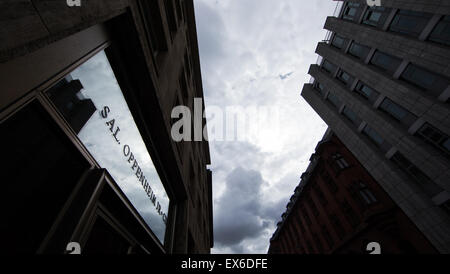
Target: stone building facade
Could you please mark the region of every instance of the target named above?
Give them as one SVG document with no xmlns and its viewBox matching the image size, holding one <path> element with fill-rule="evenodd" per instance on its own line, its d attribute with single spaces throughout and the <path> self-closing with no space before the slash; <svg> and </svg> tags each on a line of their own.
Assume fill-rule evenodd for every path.
<svg viewBox="0 0 450 274">
<path fill-rule="evenodd" d="M 177 120 L 170 117 L 174 106 L 187 105 L 193 113 L 194 98 L 203 98 L 202 83 L 193 0 L 148 1 L 140 0 L 81 0 L 81 6 L 68 7 L 66 0 L 56 1 L 34 0 L 30 1 L 0 1 L 0 113 L 2 140 L 10 157 L 7 165 L 2 166 L 3 182 L 7 182 L 2 201 L 2 215 L 6 216 L 1 225 L 4 246 L 3 250 L 12 253 L 57 253 L 72 252 L 66 247 L 69 242 L 79 244 L 82 253 L 209 253 L 214 241 L 212 218 L 212 188 L 208 142 L 174 142 L 171 136 L 171 127 Z M 206 127 L 206 121 L 202 120 L 199 125 Z"/>
<path fill-rule="evenodd" d="M 324 26 L 329 32 L 328 39 L 318 44 L 316 52 L 320 56 L 319 63 L 310 66 L 309 74 L 313 77 L 311 83 L 304 86 L 302 95 L 364 167 L 414 223 L 439 252 L 450 253 L 450 105 L 450 4 L 446 1 L 418 1 L 382 0 L 382 7 L 368 7 L 365 1 L 345 1 L 337 17 L 328 17 Z"/>
<path fill-rule="evenodd" d="M 296 189 L 270 242 L 269 254 L 369 254 L 372 250 L 367 248 L 370 243 L 378 243 L 382 254 L 424 253 L 431 254 L 438 252 L 410 220 L 337 137 L 329 130 L 317 146 L 307 170 L 302 174 L 300 183 Z"/>
</svg>

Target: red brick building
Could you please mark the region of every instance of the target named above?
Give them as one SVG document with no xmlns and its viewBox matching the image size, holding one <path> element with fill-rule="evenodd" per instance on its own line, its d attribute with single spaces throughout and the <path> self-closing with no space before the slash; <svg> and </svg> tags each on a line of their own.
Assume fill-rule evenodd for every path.
<svg viewBox="0 0 450 274">
<path fill-rule="evenodd" d="M 300 183 L 291 199 L 271 240 L 269 254 L 321 254 L 366 253 L 367 245 L 372 242 L 380 243 L 382 253 L 437 253 L 435 249 L 403 212 L 336 136 L 329 130 L 316 148 L 316 152 L 312 155 L 310 164 L 306 172 L 302 174 Z"/>
</svg>

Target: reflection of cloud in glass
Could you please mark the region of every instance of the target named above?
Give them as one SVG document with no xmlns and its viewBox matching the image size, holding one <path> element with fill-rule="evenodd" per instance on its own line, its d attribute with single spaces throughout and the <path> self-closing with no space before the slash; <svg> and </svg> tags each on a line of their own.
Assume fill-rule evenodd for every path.
<svg viewBox="0 0 450 274">
<path fill-rule="evenodd" d="M 97 111 L 83 128 L 79 134 L 80 139 L 102 167 L 107 169 L 161 242 L 164 242 L 164 238 L 166 225 L 147 195 L 136 174 L 136 169 L 132 169 L 133 161 L 128 162 L 129 158 L 124 155 L 124 146 L 128 144 L 138 164 L 162 207 L 162 212 L 168 216 L 169 200 L 167 194 L 161 182 L 143 141 L 137 128 L 104 52 L 100 52 L 72 73 L 72 78 L 80 80 L 84 86 L 83 95 L 92 100 L 97 108 Z M 115 118 L 114 131 L 120 128 L 117 138 L 121 144 L 117 143 L 106 122 L 110 121 Z M 101 116 L 101 112 L 106 105 L 111 110 L 106 120 Z"/>
</svg>

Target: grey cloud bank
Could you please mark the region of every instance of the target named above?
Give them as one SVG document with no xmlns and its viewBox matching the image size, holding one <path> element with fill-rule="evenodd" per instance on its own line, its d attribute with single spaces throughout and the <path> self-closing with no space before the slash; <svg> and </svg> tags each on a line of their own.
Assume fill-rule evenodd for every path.
<svg viewBox="0 0 450 274">
<path fill-rule="evenodd" d="M 213 179 L 215 246 L 212 253 L 266 253 L 269 245 L 269 240 L 292 193 L 299 180 L 299 176 L 307 167 L 310 156 L 326 129 L 326 125 L 300 96 L 301 86 L 310 79 L 307 73 L 310 64 L 315 62 L 317 58 L 314 52 L 317 42 L 323 39 L 325 32 L 322 28 L 326 17 L 333 13 L 336 2 L 328 0 L 307 1 L 299 0 L 278 1 L 274 0 L 194 0 L 195 5 L 200 54 L 206 106 L 213 105 L 225 108 L 232 105 L 246 106 L 250 105 L 278 107 L 281 111 L 275 138 L 272 134 L 261 134 L 244 141 L 224 142 L 210 141 L 212 162 Z"/>
</svg>

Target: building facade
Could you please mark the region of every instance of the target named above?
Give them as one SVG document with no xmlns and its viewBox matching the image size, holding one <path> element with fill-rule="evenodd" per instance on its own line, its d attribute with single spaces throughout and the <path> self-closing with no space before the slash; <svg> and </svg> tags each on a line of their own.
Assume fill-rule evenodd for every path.
<svg viewBox="0 0 450 274">
<path fill-rule="evenodd" d="M 3 252 L 10 253 L 146 253 L 154 254 L 177 253 L 209 253 L 213 245 L 212 192 L 209 146 L 207 141 L 189 142 L 175 142 L 171 135 L 172 125 L 181 117 L 171 118 L 173 106 L 184 105 L 194 112 L 194 98 L 203 98 L 203 94 L 193 0 L 146 1 L 142 0 L 116 1 L 81 1 L 81 6 L 69 7 L 65 1 L 0 1 L 0 116 L 1 140 L 9 160 L 1 167 L 4 186 L 3 190 L 1 227 Z M 201 120 L 200 126 L 206 127 L 206 120 Z"/>
<path fill-rule="evenodd" d="M 322 141 L 317 145 L 315 153 L 311 157 L 311 162 L 306 172 L 302 174 L 301 181 L 290 200 L 286 211 L 282 216 L 282 221 L 278 223 L 276 231 L 271 240 L 269 254 L 367 254 L 373 250 L 367 249 L 369 243 L 377 242 L 380 246 L 383 254 L 424 253 L 436 253 L 437 251 L 417 228 L 364 168 L 354 156 L 332 132 L 328 130 Z"/>
<path fill-rule="evenodd" d="M 327 18 L 325 27 L 329 32 L 328 39 L 318 44 L 316 52 L 320 57 L 318 63 L 311 66 L 308 73 L 313 77 L 311 83 L 304 85 L 302 95 L 364 167 L 427 238 L 439 252 L 450 253 L 450 118 L 450 3 L 446 1 L 418 1 L 382 0 L 381 7 L 368 7 L 365 0 L 342 2 L 342 8 L 337 16 Z"/>
</svg>

